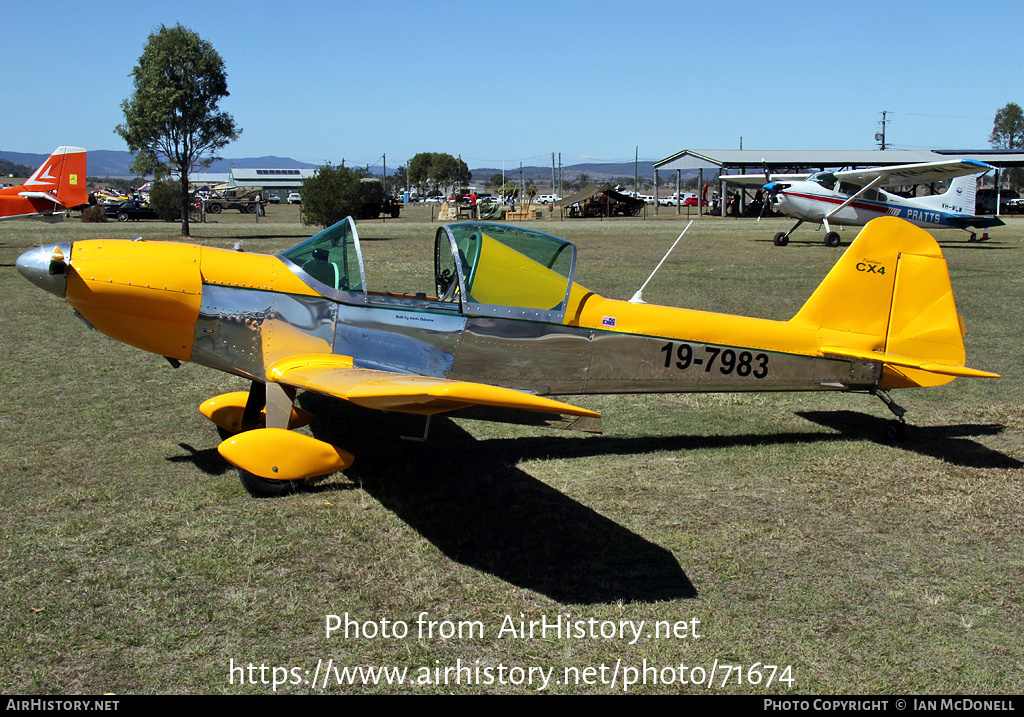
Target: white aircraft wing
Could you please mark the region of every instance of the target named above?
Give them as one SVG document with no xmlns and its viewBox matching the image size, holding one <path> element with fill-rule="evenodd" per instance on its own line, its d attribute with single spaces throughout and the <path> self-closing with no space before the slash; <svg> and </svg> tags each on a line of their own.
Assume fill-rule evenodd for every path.
<svg viewBox="0 0 1024 717">
<path fill-rule="evenodd" d="M 865 185 L 882 176 L 882 180 L 874 186 L 889 186 L 911 184 L 924 184 L 948 180 L 958 177 L 984 173 L 995 168 L 992 166 L 975 160 L 961 159 L 943 161 L 861 169 L 837 171 L 833 173 L 839 180 L 861 186 Z"/>
</svg>

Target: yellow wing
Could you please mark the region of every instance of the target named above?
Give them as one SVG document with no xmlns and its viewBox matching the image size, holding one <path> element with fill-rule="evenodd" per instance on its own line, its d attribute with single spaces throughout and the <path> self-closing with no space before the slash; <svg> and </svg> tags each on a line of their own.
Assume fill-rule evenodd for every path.
<svg viewBox="0 0 1024 717">
<path fill-rule="evenodd" d="M 517 409 L 595 418 L 601 418 L 599 413 L 543 397 L 512 389 L 484 384 L 354 367 L 351 357 L 328 354 L 306 354 L 274 362 L 267 370 L 267 380 L 332 396 L 369 408 L 425 415 L 431 415 L 476 405 Z"/>
</svg>

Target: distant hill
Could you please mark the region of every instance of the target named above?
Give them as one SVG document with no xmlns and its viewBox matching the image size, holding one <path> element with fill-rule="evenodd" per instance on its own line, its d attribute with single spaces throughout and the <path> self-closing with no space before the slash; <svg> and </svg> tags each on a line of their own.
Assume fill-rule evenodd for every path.
<svg viewBox="0 0 1024 717">
<path fill-rule="evenodd" d="M 563 166 L 561 169 L 563 182 L 575 182 L 581 174 L 586 174 L 591 181 L 598 184 L 618 178 L 626 177 L 632 180 L 634 173 L 641 179 L 653 180 L 654 176 L 653 162 L 634 162 L 614 163 L 585 163 Z M 550 166 L 543 167 L 533 166 L 521 168 L 523 179 L 538 181 L 545 184 L 551 183 L 552 171 Z M 487 182 L 492 175 L 501 173 L 501 168 L 481 168 L 471 170 L 475 184 Z M 505 174 L 507 181 L 518 181 L 520 174 L 519 167 L 513 169 L 506 167 Z M 681 172 L 681 179 L 684 181 L 699 174 L 696 169 Z M 671 180 L 673 173 L 661 173 L 659 177 L 662 181 Z"/>
<path fill-rule="evenodd" d="M 36 168 L 4 159 L 0 159 L 0 177 L 6 178 L 10 177 L 25 178 L 31 175 Z"/>
<path fill-rule="evenodd" d="M 135 157 L 127 151 L 101 150 L 89 150 L 87 158 L 87 174 L 93 177 L 129 178 L 136 176 L 129 170 Z M 218 173 L 229 173 L 232 168 L 295 169 L 312 169 L 319 165 L 299 161 L 286 157 L 268 155 L 259 157 L 243 158 L 227 158 L 215 161 L 205 172 Z M 634 177 L 634 162 L 619 163 L 585 163 L 562 166 L 562 176 L 565 181 L 574 181 L 582 174 L 586 174 L 595 184 L 621 177 Z M 28 176 L 50 155 L 0 151 L 0 175 Z M 551 166 L 532 166 L 522 168 L 523 178 L 543 182 L 551 182 Z M 485 183 L 492 175 L 502 173 L 501 168 L 478 168 L 471 170 L 474 184 Z M 648 161 L 636 164 L 636 171 L 641 178 L 654 179 L 653 163 Z M 520 168 L 506 167 L 505 173 L 509 182 L 519 178 Z M 20 165 L 21 174 L 15 169 L 7 170 L 5 161 Z M 379 176 L 382 172 L 382 166 L 370 166 L 370 172 Z M 695 169 L 691 174 L 683 173 L 683 179 L 696 175 Z M 395 166 L 388 166 L 389 174 L 394 172 Z"/>
<path fill-rule="evenodd" d="M 653 180 L 654 173 L 653 162 L 640 162 L 635 165 L 632 161 L 623 163 L 586 163 L 571 165 L 565 165 L 561 168 L 563 180 L 573 181 L 581 174 L 586 174 L 596 182 L 602 182 L 615 177 L 634 177 L 634 166 L 639 177 Z M 522 168 L 523 178 L 550 182 L 552 175 L 552 166 L 533 166 Z M 480 168 L 471 170 L 474 182 L 487 181 L 493 174 L 501 174 L 501 168 Z M 519 168 L 505 167 L 505 175 L 509 181 L 518 180 L 520 173 Z"/>
<path fill-rule="evenodd" d="M 135 176 L 130 170 L 135 156 L 126 151 L 102 150 L 89 150 L 87 156 L 87 172 L 89 176 L 102 177 L 130 178 Z M 234 158 L 215 161 L 206 172 L 230 172 L 232 167 L 250 168 L 299 169 L 316 167 L 316 165 L 297 161 L 293 159 L 273 156 L 251 158 Z M 4 151 L 0 150 L 0 171 L 4 176 L 13 172 L 5 169 L 4 161 L 18 163 L 28 168 L 27 172 L 15 176 L 29 176 L 50 154 L 36 154 Z"/>
</svg>

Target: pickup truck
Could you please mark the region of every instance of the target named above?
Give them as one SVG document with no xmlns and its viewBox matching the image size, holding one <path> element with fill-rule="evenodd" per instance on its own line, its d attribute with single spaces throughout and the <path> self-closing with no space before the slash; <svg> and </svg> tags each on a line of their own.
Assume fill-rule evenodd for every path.
<svg viewBox="0 0 1024 717">
<path fill-rule="evenodd" d="M 246 196 L 234 198 L 216 196 L 212 196 L 205 199 L 206 211 L 213 214 L 218 214 L 225 210 L 236 209 L 242 213 L 255 214 L 259 205 L 267 206 L 267 200 L 258 200 L 253 196 Z"/>
</svg>

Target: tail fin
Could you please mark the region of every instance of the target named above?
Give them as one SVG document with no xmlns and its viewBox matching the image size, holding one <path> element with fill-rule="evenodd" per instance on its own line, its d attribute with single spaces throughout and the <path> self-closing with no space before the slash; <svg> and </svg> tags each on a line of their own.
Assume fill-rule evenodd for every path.
<svg viewBox="0 0 1024 717">
<path fill-rule="evenodd" d="M 957 312 L 946 265 L 937 242 L 925 231 L 893 216 L 870 221 L 829 273 L 819 287 L 791 321 L 817 330 L 820 338 L 819 352 L 823 355 L 836 355 L 882 362 L 884 366 L 880 388 L 944 385 L 957 376 L 991 377 L 996 375 L 966 368 L 962 324 Z"/>
<path fill-rule="evenodd" d="M 86 186 L 86 150 L 78 147 L 60 146 L 47 159 L 26 181 L 19 195 L 31 198 L 45 198 L 66 208 L 72 208 L 89 202 Z"/>
<path fill-rule="evenodd" d="M 958 215 L 973 216 L 976 212 L 976 201 L 977 181 L 980 174 L 960 176 L 951 180 L 949 188 L 943 194 L 926 197 L 919 197 L 916 201 L 929 206 L 937 210 Z"/>
</svg>

